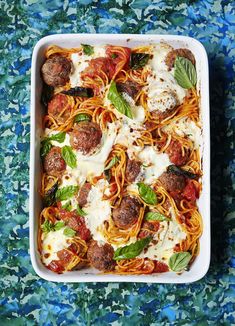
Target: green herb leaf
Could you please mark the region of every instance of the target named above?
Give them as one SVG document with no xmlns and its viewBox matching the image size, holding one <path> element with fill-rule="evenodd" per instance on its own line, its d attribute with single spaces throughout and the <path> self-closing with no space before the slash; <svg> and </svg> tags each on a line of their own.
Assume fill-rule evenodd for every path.
<svg viewBox="0 0 235 326">
<path fill-rule="evenodd" d="M 56 195 L 56 199 L 57 201 L 61 201 L 66 200 L 70 198 L 77 192 L 78 192 L 78 186 L 68 186 L 61 188 L 57 190 Z"/>
<path fill-rule="evenodd" d="M 117 89 L 116 84 L 113 80 L 110 86 L 108 94 L 108 98 L 117 110 L 121 113 L 132 119 L 133 119 L 133 117 L 130 105 L 126 101 L 118 92 Z"/>
<path fill-rule="evenodd" d="M 169 173 L 173 173 L 177 175 L 182 175 L 186 177 L 191 179 L 195 179 L 198 178 L 198 175 L 182 169 L 177 166 L 173 165 L 169 165 L 167 168 L 167 172 Z"/>
<path fill-rule="evenodd" d="M 153 205 L 157 204 L 157 198 L 156 194 L 151 187 L 143 183 L 138 183 L 138 189 L 140 196 L 146 204 Z"/>
<path fill-rule="evenodd" d="M 40 154 L 41 158 L 44 158 L 49 152 L 52 147 L 52 146 L 51 142 L 47 139 L 43 140 L 41 143 Z"/>
<path fill-rule="evenodd" d="M 63 143 L 65 139 L 66 133 L 64 132 L 60 132 L 62 133 L 55 134 L 51 136 L 48 138 L 46 139 L 56 141 L 60 143 Z"/>
<path fill-rule="evenodd" d="M 83 113 L 84 114 L 79 114 L 75 116 L 74 122 L 89 121 L 91 121 L 91 116 L 87 114 Z"/>
<path fill-rule="evenodd" d="M 43 232 L 45 233 L 49 233 L 49 232 L 54 230 L 54 226 L 53 225 L 49 220 L 45 220 L 43 224 L 41 226 Z"/>
<path fill-rule="evenodd" d="M 76 232 L 76 231 L 68 227 L 66 227 L 63 232 L 64 235 L 70 237 L 71 237 L 75 236 Z"/>
<path fill-rule="evenodd" d="M 112 53 L 111 56 L 112 59 L 114 59 L 118 57 L 119 56 L 115 53 Z"/>
<path fill-rule="evenodd" d="M 87 214 L 84 210 L 79 207 L 79 204 L 77 207 L 77 213 L 81 216 L 86 216 Z"/>
<path fill-rule="evenodd" d="M 152 237 L 147 237 L 140 240 L 139 240 L 134 243 L 117 249 L 114 254 L 114 260 L 116 260 L 129 259 L 134 258 L 140 254 L 145 247 L 149 244 L 152 239 Z"/>
<path fill-rule="evenodd" d="M 54 230 L 57 231 L 61 229 L 61 228 L 65 226 L 65 223 L 63 221 L 60 221 L 56 222 L 54 226 Z"/>
<path fill-rule="evenodd" d="M 71 201 L 69 201 L 65 203 L 62 207 L 62 209 L 64 209 L 68 211 L 71 211 L 72 209 Z"/>
<path fill-rule="evenodd" d="M 94 47 L 90 45 L 85 44 L 81 44 L 81 45 L 83 49 L 84 54 L 89 55 L 89 56 L 93 54 L 94 54 Z"/>
<path fill-rule="evenodd" d="M 109 163 L 105 168 L 104 170 L 108 170 L 114 166 L 119 160 L 117 156 L 116 156 L 114 157 L 113 157 Z"/>
<path fill-rule="evenodd" d="M 176 57 L 176 59 L 174 65 L 175 69 L 174 73 L 174 77 L 179 85 L 184 88 L 186 89 L 195 88 L 197 81 L 197 75 L 195 66 L 193 65 L 191 61 L 186 58 L 182 57 Z"/>
<path fill-rule="evenodd" d="M 150 221 L 169 221 L 171 220 L 162 214 L 158 212 L 148 212 L 145 216 L 145 220 Z"/>
<path fill-rule="evenodd" d="M 66 164 L 72 168 L 76 168 L 77 166 L 77 161 L 76 156 L 73 152 L 72 148 L 71 147 L 66 145 L 62 149 L 62 156 L 66 163 Z"/>
<path fill-rule="evenodd" d="M 131 54 L 130 63 L 130 67 L 135 70 L 144 67 L 146 65 L 150 57 L 150 54 L 142 53 L 133 53 Z"/>
<path fill-rule="evenodd" d="M 189 252 L 177 252 L 172 255 L 169 260 L 169 266 L 172 271 L 176 272 L 180 272 L 185 269 L 190 261 L 192 256 L 191 255 Z"/>
</svg>

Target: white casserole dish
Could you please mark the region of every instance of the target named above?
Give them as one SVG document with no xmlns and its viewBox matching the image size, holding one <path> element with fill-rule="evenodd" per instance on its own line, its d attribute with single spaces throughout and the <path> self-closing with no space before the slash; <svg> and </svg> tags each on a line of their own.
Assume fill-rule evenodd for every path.
<svg viewBox="0 0 235 326">
<path fill-rule="evenodd" d="M 181 36 L 165 35 L 134 35 L 125 34 L 121 35 L 103 34 L 61 34 L 59 35 L 53 35 L 42 38 L 36 45 L 33 52 L 31 75 L 31 136 L 30 159 L 30 200 L 29 204 L 30 226 L 30 252 L 32 264 L 35 271 L 40 277 L 49 281 L 62 282 L 140 282 L 163 283 L 185 283 L 197 281 L 205 275 L 209 267 L 210 259 L 210 135 L 209 112 L 209 92 L 208 61 L 206 52 L 202 44 L 193 38 Z M 40 70 L 45 58 L 44 54 L 46 49 L 49 45 L 55 44 L 59 46 L 68 48 L 77 47 L 82 43 L 87 43 L 93 45 L 102 45 L 109 44 L 133 47 L 157 42 L 164 41 L 176 48 L 187 48 L 192 51 L 196 59 L 196 66 L 198 77 L 198 85 L 201 95 L 201 115 L 203 127 L 203 149 L 202 153 L 203 175 L 202 181 L 203 187 L 201 195 L 198 204 L 203 221 L 203 233 L 200 239 L 200 253 L 192 265 L 189 272 L 185 272 L 180 275 L 170 272 L 160 274 L 140 275 L 105 275 L 94 269 L 86 269 L 78 271 L 68 272 L 64 274 L 57 274 L 49 270 L 42 264 L 37 247 L 37 235 L 39 215 L 42 208 L 42 200 L 39 192 L 41 176 L 40 155 L 40 137 L 42 134 L 42 122 L 43 110 L 40 102 L 42 83 L 40 76 Z"/>
</svg>

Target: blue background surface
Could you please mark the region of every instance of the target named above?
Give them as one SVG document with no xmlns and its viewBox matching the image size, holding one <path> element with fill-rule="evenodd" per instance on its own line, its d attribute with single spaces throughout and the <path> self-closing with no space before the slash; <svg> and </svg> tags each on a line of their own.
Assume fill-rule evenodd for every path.
<svg viewBox="0 0 235 326">
<path fill-rule="evenodd" d="M 234 71 L 235 45 L 234 41 L 235 27 L 235 7 L 232 1 L 224 0 L 208 1 L 178 0 L 153 1 L 147 0 L 115 1 L 109 0 L 93 1 L 87 0 L 75 1 L 43 0 L 18 0 L 14 1 L 0 1 L 0 113 L 0 173 L 1 177 L 0 194 L 0 325 L 164 325 L 235 325 L 235 274 L 234 270 L 235 264 L 234 250 L 235 246 L 235 163 L 234 156 L 235 96 Z M 175 34 L 192 36 L 202 42 L 208 53 L 210 68 L 211 139 L 212 161 L 211 171 L 212 183 L 211 207 L 212 211 L 212 258 L 209 272 L 203 279 L 190 285 L 124 284 L 61 284 L 56 284 L 45 281 L 37 277 L 31 266 L 28 250 L 29 246 L 28 242 L 29 228 L 28 223 L 30 108 L 30 73 L 32 50 L 37 41 L 42 37 L 50 34 L 71 33 L 132 33 Z"/>
</svg>

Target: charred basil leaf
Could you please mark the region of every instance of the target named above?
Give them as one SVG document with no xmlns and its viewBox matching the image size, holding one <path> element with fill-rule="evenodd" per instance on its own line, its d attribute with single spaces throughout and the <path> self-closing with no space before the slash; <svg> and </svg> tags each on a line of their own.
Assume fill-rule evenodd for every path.
<svg viewBox="0 0 235 326">
<path fill-rule="evenodd" d="M 87 114 L 83 113 L 81 114 L 79 114 L 75 116 L 74 121 L 74 122 L 78 122 L 76 123 L 83 121 L 91 121 L 91 116 Z"/>
<path fill-rule="evenodd" d="M 63 232 L 64 235 L 70 237 L 71 237 L 75 236 L 76 232 L 76 231 L 68 227 L 66 227 Z"/>
<path fill-rule="evenodd" d="M 81 45 L 83 49 L 83 53 L 90 56 L 90 55 L 94 54 L 94 47 L 90 45 L 86 44 L 81 44 Z"/>
<path fill-rule="evenodd" d="M 110 182 L 111 178 L 111 171 L 109 168 L 108 170 L 104 170 L 104 175 L 107 181 Z"/>
<path fill-rule="evenodd" d="M 108 98 L 117 110 L 121 113 L 132 119 L 133 119 L 133 117 L 130 105 L 129 104 L 121 95 L 117 90 L 116 84 L 113 80 L 110 86 L 108 94 Z"/>
<path fill-rule="evenodd" d="M 132 53 L 130 59 L 130 67 L 135 70 L 141 68 L 145 66 L 150 58 L 150 54 L 142 53 Z"/>
<path fill-rule="evenodd" d="M 138 187 L 138 189 L 140 196 L 146 204 L 153 205 L 157 204 L 157 198 L 156 194 L 151 187 L 143 183 L 137 183 Z"/>
<path fill-rule="evenodd" d="M 188 265 L 190 261 L 192 256 L 191 255 L 189 252 L 177 252 L 172 255 L 169 260 L 169 266 L 172 271 L 176 272 L 180 272 L 185 269 Z"/>
<path fill-rule="evenodd" d="M 77 166 L 77 161 L 76 156 L 73 151 L 71 147 L 66 145 L 67 146 L 62 147 L 62 156 L 67 165 L 71 167 L 72 168 L 76 168 Z"/>
<path fill-rule="evenodd" d="M 171 220 L 164 215 L 158 212 L 148 212 L 145 216 L 145 220 L 150 221 L 169 221 Z"/>
<path fill-rule="evenodd" d="M 41 99 L 41 102 L 46 108 L 49 102 L 52 98 L 54 93 L 54 87 L 48 85 L 44 83 L 43 84 Z"/>
<path fill-rule="evenodd" d="M 174 65 L 175 70 L 174 71 L 174 77 L 179 85 L 184 88 L 186 89 L 195 88 L 197 81 L 197 75 L 195 66 L 193 65 L 191 61 L 186 58 L 177 56 Z"/>
<path fill-rule="evenodd" d="M 68 186 L 61 188 L 56 191 L 56 199 L 57 201 L 61 201 L 66 200 L 72 197 L 78 190 L 78 186 Z"/>
<path fill-rule="evenodd" d="M 51 206 L 55 203 L 56 199 L 56 192 L 58 188 L 58 181 L 56 181 L 52 186 L 45 194 L 43 199 L 44 201 L 45 206 L 47 207 Z"/>
<path fill-rule="evenodd" d="M 92 97 L 94 96 L 94 92 L 93 92 L 92 88 L 79 87 L 75 87 L 68 90 L 65 90 L 60 93 L 62 93 L 66 95 L 77 97 Z"/>
<path fill-rule="evenodd" d="M 186 171 L 174 165 L 171 165 L 167 167 L 167 172 L 169 173 L 173 173 L 177 175 L 182 175 L 188 178 L 193 179 L 197 179 L 198 177 L 198 175 L 190 172 L 188 171 Z"/>
<path fill-rule="evenodd" d="M 117 249 L 114 254 L 114 260 L 130 259 L 134 258 L 140 254 L 145 247 L 149 244 L 152 239 L 152 237 L 147 237 L 137 241 L 134 243 Z"/>
</svg>

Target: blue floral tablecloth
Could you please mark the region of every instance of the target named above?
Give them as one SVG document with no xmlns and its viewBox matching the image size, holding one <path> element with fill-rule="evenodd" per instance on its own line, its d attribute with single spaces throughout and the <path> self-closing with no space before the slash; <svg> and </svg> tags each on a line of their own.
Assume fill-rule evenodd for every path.
<svg viewBox="0 0 235 326">
<path fill-rule="evenodd" d="M 235 245 L 235 163 L 234 156 L 235 98 L 234 71 L 235 45 L 234 41 L 235 27 L 235 7 L 233 1 L 225 0 L 205 1 L 183 0 L 127 0 L 123 1 L 103 0 L 99 1 L 83 0 L 41 0 L 16 0 L 14 1 L 0 1 L 0 117 L 0 172 L 1 178 L 0 195 L 0 325 L 186 325 L 235 325 L 234 267 L 235 263 L 234 251 Z M 30 263 L 29 250 L 28 198 L 29 193 L 30 83 L 31 56 L 33 47 L 41 37 L 55 33 L 132 33 L 175 34 L 192 36 L 203 43 L 209 56 L 210 71 L 211 135 L 212 164 L 211 168 L 212 186 L 211 206 L 212 210 L 212 258 L 209 272 L 203 279 L 190 285 L 126 284 L 83 284 L 55 284 L 40 279 L 35 273 Z"/>
</svg>

